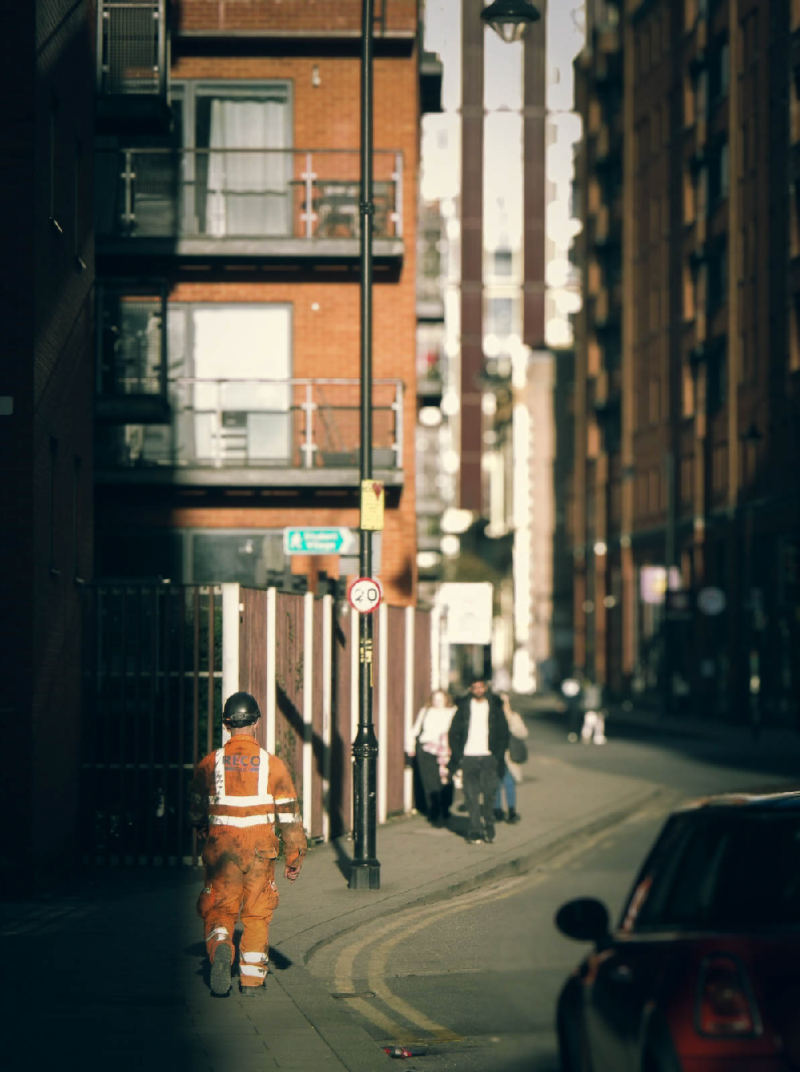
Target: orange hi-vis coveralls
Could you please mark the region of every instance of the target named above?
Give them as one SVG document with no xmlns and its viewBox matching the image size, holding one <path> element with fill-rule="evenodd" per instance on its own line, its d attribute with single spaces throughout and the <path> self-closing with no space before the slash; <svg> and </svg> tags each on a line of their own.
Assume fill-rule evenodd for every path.
<svg viewBox="0 0 800 1072">
<path fill-rule="evenodd" d="M 280 852 L 276 826 L 282 833 L 286 866 L 300 868 L 306 851 L 306 838 L 291 777 L 283 761 L 260 748 L 256 740 L 248 735 L 233 735 L 223 747 L 207 755 L 198 765 L 189 789 L 189 820 L 197 827 L 208 825 L 208 835 L 202 854 L 205 871 L 205 885 L 196 908 L 205 925 L 205 939 L 211 964 L 219 944 L 229 944 L 233 963 L 233 932 L 239 914 L 244 928 L 240 944 L 240 986 L 262 986 L 268 973 L 268 926 L 279 900 L 275 878 L 275 860 Z"/>
</svg>

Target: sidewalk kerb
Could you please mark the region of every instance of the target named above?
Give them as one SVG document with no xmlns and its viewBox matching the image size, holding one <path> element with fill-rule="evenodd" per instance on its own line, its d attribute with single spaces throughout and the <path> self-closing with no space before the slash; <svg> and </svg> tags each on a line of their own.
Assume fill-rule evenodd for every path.
<svg viewBox="0 0 800 1072">
<path fill-rule="evenodd" d="M 452 898 L 502 878 L 525 873 L 533 867 L 546 861 L 574 842 L 591 837 L 605 828 L 610 828 L 623 822 L 642 807 L 669 793 L 665 786 L 631 794 L 625 803 L 616 805 L 609 811 L 548 840 L 541 841 L 527 849 L 509 851 L 511 855 L 477 871 L 469 877 L 450 881 L 454 872 L 431 881 L 437 887 L 416 897 L 420 887 L 394 895 L 381 905 L 381 910 L 371 914 L 368 921 L 372 922 L 391 913 Z M 346 934 L 359 929 L 367 921 L 363 918 L 315 941 L 305 950 L 297 950 L 300 934 L 281 942 L 281 947 L 288 950 L 294 944 L 293 953 L 301 958 L 304 965 L 322 948 Z M 312 929 L 323 926 L 330 920 L 317 923 Z"/>
<path fill-rule="evenodd" d="M 670 795 L 668 787 L 660 787 L 629 795 L 624 803 L 617 802 L 611 810 L 528 850 L 514 851 L 512 856 L 485 868 L 465 879 L 449 881 L 453 873 L 437 880 L 440 887 L 416 897 L 417 889 L 406 893 L 406 900 L 396 903 L 403 893 L 388 899 L 381 911 L 319 939 L 305 950 L 299 948 L 301 936 L 280 942 L 280 950 L 296 962 L 294 970 L 271 975 L 349 1072 L 373 1072 L 381 1051 L 380 1046 L 358 1023 L 354 1017 L 343 1018 L 341 1008 L 322 981 L 316 978 L 307 965 L 317 951 L 364 925 L 398 911 L 447 900 L 503 878 L 526 873 L 535 867 L 544 864 L 571 845 L 618 826 L 648 804 Z"/>
</svg>

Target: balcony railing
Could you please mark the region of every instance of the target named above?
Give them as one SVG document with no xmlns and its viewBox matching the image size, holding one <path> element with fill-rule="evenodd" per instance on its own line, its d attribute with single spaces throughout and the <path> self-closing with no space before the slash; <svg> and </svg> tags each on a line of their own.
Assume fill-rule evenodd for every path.
<svg viewBox="0 0 800 1072">
<path fill-rule="evenodd" d="M 175 482 L 175 471 L 197 469 L 228 471 L 232 469 L 285 470 L 292 480 L 303 482 L 302 469 L 308 478 L 321 477 L 321 483 L 333 483 L 322 474 L 334 470 L 357 469 L 360 460 L 359 379 L 218 379 L 176 378 L 168 381 L 169 421 L 163 424 L 131 424 L 98 428 L 95 463 L 99 470 L 121 471 L 162 472 Z M 402 471 L 403 466 L 403 383 L 398 379 L 382 379 L 373 381 L 373 469 Z M 119 378 L 114 384 L 118 395 L 157 394 L 160 382 L 154 377 L 146 382 L 138 380 L 131 385 Z"/>
<path fill-rule="evenodd" d="M 97 7 L 97 90 L 99 98 L 133 96 L 150 96 L 166 98 L 168 69 L 166 12 L 167 0 L 99 0 Z"/>
<path fill-rule="evenodd" d="M 127 249 L 146 239 L 198 240 L 224 245 L 231 240 L 249 244 L 249 251 L 254 252 L 253 241 L 287 239 L 358 239 L 360 228 L 359 152 L 349 150 L 196 149 L 127 149 L 97 152 L 98 234 L 101 239 L 128 239 Z M 401 239 L 403 232 L 403 180 L 402 153 L 378 150 L 374 155 L 374 195 L 373 236 L 377 239 Z"/>
</svg>

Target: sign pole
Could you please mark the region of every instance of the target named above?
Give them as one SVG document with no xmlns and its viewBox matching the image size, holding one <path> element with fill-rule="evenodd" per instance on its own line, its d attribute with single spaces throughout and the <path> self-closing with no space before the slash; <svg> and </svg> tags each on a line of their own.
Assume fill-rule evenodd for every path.
<svg viewBox="0 0 800 1072">
<path fill-rule="evenodd" d="M 360 475 L 362 492 L 372 473 L 372 222 L 374 209 L 372 164 L 373 148 L 373 47 L 372 32 L 374 0 L 362 0 L 360 180 L 360 269 L 361 287 L 360 346 L 361 368 L 360 401 Z M 354 764 L 353 781 L 354 803 L 354 854 L 349 880 L 349 889 L 380 889 L 380 865 L 376 853 L 377 801 L 377 767 L 378 745 L 373 726 L 373 620 L 371 614 L 359 614 L 359 724 L 353 747 Z M 360 576 L 369 579 L 372 573 L 371 528 L 365 528 L 364 510 L 362 505 L 359 536 Z"/>
</svg>

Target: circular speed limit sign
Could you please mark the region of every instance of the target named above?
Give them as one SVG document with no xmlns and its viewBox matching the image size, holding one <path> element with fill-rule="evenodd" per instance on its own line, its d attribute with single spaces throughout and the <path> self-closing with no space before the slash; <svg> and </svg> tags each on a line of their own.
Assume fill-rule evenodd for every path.
<svg viewBox="0 0 800 1072">
<path fill-rule="evenodd" d="M 376 579 L 368 578 L 358 578 L 350 584 L 347 595 L 349 603 L 358 613 L 365 614 L 372 613 L 380 604 L 383 597 L 383 593 L 380 584 Z"/>
</svg>

